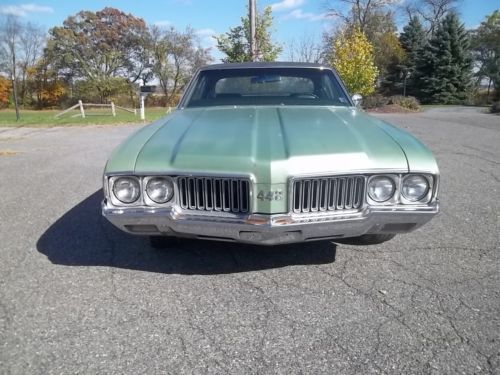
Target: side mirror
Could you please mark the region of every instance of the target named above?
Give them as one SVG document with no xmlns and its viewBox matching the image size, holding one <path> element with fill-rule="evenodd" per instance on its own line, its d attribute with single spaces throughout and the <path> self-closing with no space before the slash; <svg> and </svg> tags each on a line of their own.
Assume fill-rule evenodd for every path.
<svg viewBox="0 0 500 375">
<path fill-rule="evenodd" d="M 351 98 L 354 103 L 355 106 L 358 107 L 361 105 L 363 97 L 359 94 L 353 94 Z"/>
</svg>

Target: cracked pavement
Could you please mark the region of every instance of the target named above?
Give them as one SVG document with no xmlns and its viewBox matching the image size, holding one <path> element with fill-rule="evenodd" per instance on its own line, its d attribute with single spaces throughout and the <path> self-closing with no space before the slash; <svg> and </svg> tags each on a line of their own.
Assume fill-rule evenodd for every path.
<svg viewBox="0 0 500 375">
<path fill-rule="evenodd" d="M 433 221 L 411 234 L 401 235 L 383 245 L 359 247 L 325 241 L 274 247 L 261 247 L 238 244 L 184 240 L 166 251 L 151 250 L 146 239 L 121 233 L 100 217 L 101 172 L 113 147 L 140 126 L 0 129 L 0 374 L 122 373 L 213 374 L 500 374 L 500 288 L 499 249 L 500 217 L 500 117 L 465 108 L 431 110 L 416 114 L 380 114 L 376 115 L 413 133 L 434 151 L 441 169 L 441 213 Z"/>
</svg>

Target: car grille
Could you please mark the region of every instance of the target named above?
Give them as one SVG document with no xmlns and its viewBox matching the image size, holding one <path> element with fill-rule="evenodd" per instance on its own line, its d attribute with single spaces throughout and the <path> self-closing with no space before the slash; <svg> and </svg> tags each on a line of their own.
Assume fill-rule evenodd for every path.
<svg viewBox="0 0 500 375">
<path fill-rule="evenodd" d="M 327 177 L 317 178 L 295 179 L 293 182 L 293 190 L 292 194 L 293 200 L 292 205 L 294 213 L 304 213 L 328 211 L 334 211 L 358 209 L 362 207 L 364 199 L 365 183 L 365 176 L 343 176 L 341 177 Z"/>
<path fill-rule="evenodd" d="M 250 193 L 250 184 L 248 179 L 207 177 L 178 177 L 177 182 L 179 191 L 181 208 L 188 210 L 209 211 L 218 211 L 234 213 L 246 213 L 249 211 Z"/>
</svg>

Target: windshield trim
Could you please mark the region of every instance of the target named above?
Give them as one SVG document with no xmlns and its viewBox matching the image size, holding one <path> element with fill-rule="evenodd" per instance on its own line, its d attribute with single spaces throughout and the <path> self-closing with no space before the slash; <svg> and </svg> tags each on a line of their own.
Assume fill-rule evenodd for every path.
<svg viewBox="0 0 500 375">
<path fill-rule="evenodd" d="M 209 70 L 230 70 L 243 69 L 243 68 L 230 67 L 224 68 L 222 64 L 220 69 L 214 69 L 209 66 L 198 69 L 186 87 L 186 88 L 176 109 L 192 108 L 187 106 L 188 100 L 191 96 L 196 85 L 195 84 L 202 72 Z M 328 67 L 308 66 L 296 66 L 297 69 L 328 70 L 333 74 L 341 90 L 348 102 L 346 106 L 338 106 L 330 104 L 318 104 L 314 105 L 324 107 L 328 106 L 333 107 L 355 107 L 351 97 L 344 83 L 341 79 L 336 70 Z M 244 69 L 266 69 L 278 68 L 271 66 L 256 65 L 254 66 L 248 66 Z M 254 104 L 244 105 L 238 104 L 240 105 L 227 105 L 224 107 L 236 107 L 260 106 L 260 104 Z M 275 104 L 265 106 L 281 106 Z M 302 104 L 295 104 L 292 106 L 299 106 Z M 194 108 L 206 108 L 204 107 L 191 107 Z M 309 106 L 311 105 L 304 104 L 304 106 Z M 282 105 L 286 107 L 286 104 Z"/>
</svg>

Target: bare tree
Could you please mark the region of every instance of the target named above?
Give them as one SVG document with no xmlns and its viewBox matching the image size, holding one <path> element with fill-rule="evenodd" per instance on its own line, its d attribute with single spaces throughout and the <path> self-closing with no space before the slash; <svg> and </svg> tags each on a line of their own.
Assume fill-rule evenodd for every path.
<svg viewBox="0 0 500 375">
<path fill-rule="evenodd" d="M 327 0 L 326 5 L 327 12 L 332 16 L 337 17 L 349 25 L 358 26 L 362 32 L 364 32 L 370 20 L 370 16 L 377 12 L 384 10 L 385 8 L 399 4 L 402 0 Z"/>
<path fill-rule="evenodd" d="M 17 53 L 19 48 L 20 40 L 23 30 L 23 26 L 19 21 L 17 17 L 12 15 L 7 15 L 2 21 L 0 25 L 0 69 L 7 74 L 11 80 L 12 86 L 13 96 L 16 114 L 16 121 L 19 121 L 20 117 L 19 112 L 17 85 Z"/>
<path fill-rule="evenodd" d="M 197 68 L 207 64 L 211 59 L 208 49 L 203 48 L 199 45 L 197 36 L 193 29 L 188 28 L 183 32 L 178 31 L 172 27 L 168 29 L 163 29 L 153 26 L 150 31 L 152 38 L 152 49 L 153 63 L 152 70 L 159 82 L 161 88 L 168 102 L 175 101 L 176 97 L 188 81 Z"/>
<path fill-rule="evenodd" d="M 449 12 L 455 9 L 462 0 L 407 0 L 402 7 L 403 11 L 408 17 L 410 19 L 415 16 L 421 18 L 425 23 L 428 34 L 432 34 L 440 20 Z"/>
<path fill-rule="evenodd" d="M 320 63 L 323 59 L 322 46 L 313 35 L 309 34 L 303 34 L 299 39 L 293 39 L 289 42 L 287 47 L 288 51 L 288 57 L 290 61 Z"/>
<path fill-rule="evenodd" d="M 21 86 L 20 95 L 23 105 L 26 104 L 28 69 L 34 67 L 37 60 L 41 57 L 45 43 L 45 33 L 43 29 L 30 23 L 24 24 L 24 26 L 19 38 L 19 49 L 23 56 L 18 56 L 20 71 Z"/>
</svg>

